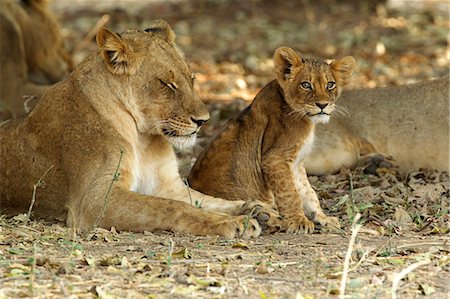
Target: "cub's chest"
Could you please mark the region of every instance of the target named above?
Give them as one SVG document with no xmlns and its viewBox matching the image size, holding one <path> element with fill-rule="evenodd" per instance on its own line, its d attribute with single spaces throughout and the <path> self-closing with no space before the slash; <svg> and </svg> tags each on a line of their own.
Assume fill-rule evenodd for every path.
<svg viewBox="0 0 450 299">
<path fill-rule="evenodd" d="M 299 165 L 297 164 L 299 163 L 304 160 L 304 159 L 311 151 L 313 147 L 315 136 L 314 130 L 311 130 L 308 136 L 304 139 L 303 143 L 300 143 L 300 148 L 298 152 L 298 154 L 295 160 L 295 165 Z"/>
</svg>

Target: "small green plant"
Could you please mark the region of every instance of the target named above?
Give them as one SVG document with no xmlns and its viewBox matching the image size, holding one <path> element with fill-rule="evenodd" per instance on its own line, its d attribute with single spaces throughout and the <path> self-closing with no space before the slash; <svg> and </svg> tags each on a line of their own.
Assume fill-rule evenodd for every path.
<svg viewBox="0 0 450 299">
<path fill-rule="evenodd" d="M 201 209 L 202 207 L 203 200 L 201 201 L 195 200 L 194 204 L 193 204 L 191 194 L 190 192 L 190 188 L 189 183 L 187 179 L 184 180 L 184 181 L 187 188 L 188 194 L 190 201 L 191 207 L 192 205 L 195 207 Z"/>
<path fill-rule="evenodd" d="M 94 224 L 93 229 L 97 228 L 100 222 L 103 217 L 107 207 L 108 202 L 108 198 L 111 192 L 114 182 L 118 181 L 120 176 L 120 172 L 119 171 L 120 167 L 125 151 L 121 149 L 119 160 L 115 171 L 113 175 L 113 177 L 107 191 L 102 208 Z"/>
<path fill-rule="evenodd" d="M 156 252 L 151 250 L 147 250 L 145 254 L 145 256 L 149 259 L 151 259 L 155 257 L 156 256 Z"/>
<path fill-rule="evenodd" d="M 172 257 L 174 246 L 175 245 L 173 240 L 170 238 L 168 242 L 168 253 L 165 260 L 166 260 L 166 264 L 167 264 L 169 269 L 170 269 L 172 261 Z"/>
<path fill-rule="evenodd" d="M 79 253 L 83 251 L 83 245 L 80 243 L 63 239 L 59 239 L 58 242 L 58 243 L 60 246 L 71 254 L 74 255 L 78 255 Z"/>
</svg>

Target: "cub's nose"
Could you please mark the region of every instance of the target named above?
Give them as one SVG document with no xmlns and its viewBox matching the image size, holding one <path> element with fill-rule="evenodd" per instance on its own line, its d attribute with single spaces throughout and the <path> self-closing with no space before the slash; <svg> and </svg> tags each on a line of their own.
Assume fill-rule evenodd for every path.
<svg viewBox="0 0 450 299">
<path fill-rule="evenodd" d="M 327 103 L 323 103 L 317 102 L 314 104 L 322 110 L 329 104 Z"/>
<path fill-rule="evenodd" d="M 199 127 L 207 121 L 207 118 L 206 120 L 204 119 L 195 119 L 191 117 L 191 119 L 194 123 L 198 125 L 198 127 Z"/>
</svg>

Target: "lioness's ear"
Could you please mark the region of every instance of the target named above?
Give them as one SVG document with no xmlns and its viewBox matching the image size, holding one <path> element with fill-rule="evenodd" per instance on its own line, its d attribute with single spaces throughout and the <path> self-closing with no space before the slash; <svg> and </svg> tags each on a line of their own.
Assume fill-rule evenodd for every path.
<svg viewBox="0 0 450 299">
<path fill-rule="evenodd" d="M 330 64 L 332 72 L 337 82 L 339 82 L 341 86 L 344 86 L 348 84 L 356 65 L 356 62 L 354 58 L 350 56 L 346 56 L 341 59 L 332 61 Z"/>
<path fill-rule="evenodd" d="M 169 43 L 169 44 L 174 45 L 175 39 L 175 34 L 171 29 L 169 25 L 165 20 L 160 19 L 152 21 L 149 25 L 149 28 L 145 29 L 145 32 L 152 33 L 153 33 L 159 36 L 164 40 Z"/>
<path fill-rule="evenodd" d="M 136 70 L 137 66 L 136 60 L 135 62 L 133 58 L 135 56 L 132 48 L 127 42 L 123 40 L 119 34 L 111 32 L 111 31 L 105 28 L 101 28 L 97 34 L 96 39 L 98 45 L 100 49 L 100 53 L 102 58 L 106 64 L 108 70 L 115 74 L 132 74 Z"/>
<path fill-rule="evenodd" d="M 302 59 L 294 50 L 286 46 L 283 46 L 276 49 L 274 55 L 274 64 L 275 68 L 276 76 L 279 82 L 283 82 L 290 79 L 295 77 L 296 73 L 300 70 L 301 65 L 303 64 Z"/>
</svg>

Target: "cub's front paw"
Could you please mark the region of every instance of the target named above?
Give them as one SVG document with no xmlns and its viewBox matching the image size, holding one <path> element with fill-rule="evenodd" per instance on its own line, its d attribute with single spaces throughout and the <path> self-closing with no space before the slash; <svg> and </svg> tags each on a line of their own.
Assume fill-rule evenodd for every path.
<svg viewBox="0 0 450 299">
<path fill-rule="evenodd" d="M 253 201 L 251 202 L 247 202 L 243 207 L 242 214 L 248 215 L 257 220 L 261 227 L 264 232 L 271 233 L 281 230 L 282 224 L 281 217 L 276 209 L 269 205 L 265 203 L 257 201 Z"/>
<path fill-rule="evenodd" d="M 314 223 L 309 220 L 306 216 L 302 215 L 296 215 L 298 216 L 291 217 L 284 220 L 283 219 L 283 223 L 282 227 L 285 232 L 293 234 L 302 233 L 310 233 L 310 234 L 314 232 Z"/>
</svg>

